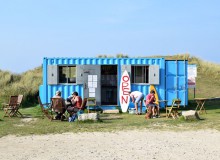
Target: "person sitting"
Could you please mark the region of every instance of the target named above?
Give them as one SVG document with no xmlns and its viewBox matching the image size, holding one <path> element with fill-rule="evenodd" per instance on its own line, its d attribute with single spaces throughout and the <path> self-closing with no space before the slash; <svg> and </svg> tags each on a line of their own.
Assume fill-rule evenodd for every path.
<svg viewBox="0 0 220 160">
<path fill-rule="evenodd" d="M 78 94 L 78 92 L 73 92 L 72 95 L 71 102 L 71 106 L 69 106 L 67 107 L 67 111 L 70 115 L 70 117 L 75 114 L 80 110 L 83 109 L 81 107 L 82 103 L 82 99 Z"/>
<path fill-rule="evenodd" d="M 67 97 L 65 102 L 66 104 L 67 109 L 69 106 L 72 106 L 72 101 L 71 101 L 73 97 L 72 93 L 69 97 Z"/>
<path fill-rule="evenodd" d="M 66 109 L 66 107 L 64 107 L 62 111 L 63 112 L 56 112 L 56 116 L 55 119 L 60 120 L 61 119 L 65 119 L 65 116 L 63 114 L 65 113 Z M 55 97 L 54 95 L 53 98 L 61 98 L 62 99 L 62 103 L 64 103 L 61 105 L 66 106 L 65 104 L 65 100 L 61 97 L 61 91 L 57 90 L 59 91 L 56 91 Z"/>
<path fill-rule="evenodd" d="M 151 113 L 152 110 L 152 118 L 158 118 L 159 116 L 159 104 L 158 106 L 155 102 L 156 100 L 155 96 L 155 92 L 156 91 L 152 90 L 150 92 L 146 97 L 146 108 L 147 106 L 148 110 L 150 110 L 149 112 Z"/>
</svg>

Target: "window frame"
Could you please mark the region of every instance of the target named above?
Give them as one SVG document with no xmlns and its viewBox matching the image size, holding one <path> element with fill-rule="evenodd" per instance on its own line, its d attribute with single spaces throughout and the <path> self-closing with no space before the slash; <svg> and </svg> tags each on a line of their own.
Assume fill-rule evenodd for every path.
<svg viewBox="0 0 220 160">
<path fill-rule="evenodd" d="M 74 84 L 78 83 L 76 82 L 77 72 L 76 74 L 77 70 L 76 72 L 77 68 L 76 65 L 58 65 L 58 84 Z M 71 68 L 75 68 L 75 77 L 73 72 L 72 74 L 74 75 L 71 77 Z M 67 79 L 63 81 L 62 82 L 61 75 L 61 74 L 64 74 L 65 75 L 63 79 Z M 76 80 L 72 80 L 74 81 L 72 83 L 70 79 L 72 78 Z M 66 71 L 63 71 L 64 70 L 63 68 L 66 68 Z M 61 70 L 62 67 L 62 71 Z"/>
<path fill-rule="evenodd" d="M 149 84 L 150 79 L 149 74 L 149 66 L 151 65 L 131 65 L 131 83 L 134 84 Z M 145 75 L 146 76 L 140 78 L 143 79 L 144 77 L 144 80 L 140 82 L 136 82 L 135 79 L 137 78 L 134 78 L 138 75 L 135 75 L 136 71 L 135 72 L 135 67 L 142 67 L 142 71 Z M 144 66 L 144 71 L 143 69 Z"/>
</svg>

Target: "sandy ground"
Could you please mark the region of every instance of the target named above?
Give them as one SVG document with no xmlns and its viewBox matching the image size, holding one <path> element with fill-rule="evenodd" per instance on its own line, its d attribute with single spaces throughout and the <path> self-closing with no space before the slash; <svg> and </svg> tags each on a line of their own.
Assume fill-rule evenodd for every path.
<svg viewBox="0 0 220 160">
<path fill-rule="evenodd" d="M 194 131 L 176 132 L 160 131 L 160 132 L 145 130 L 136 130 L 134 131 L 125 131 L 110 133 L 97 132 L 93 133 L 70 133 L 50 135 L 37 135 L 17 137 L 13 136 L 7 136 L 0 138 L 0 159 L 5 160 L 11 159 L 16 160 L 59 160 L 72 159 L 90 160 L 94 159 L 101 160 L 118 160 L 122 159 L 125 160 L 129 159 L 150 160 L 154 159 L 159 160 L 215 160 L 220 159 L 220 132 L 214 130 Z"/>
</svg>

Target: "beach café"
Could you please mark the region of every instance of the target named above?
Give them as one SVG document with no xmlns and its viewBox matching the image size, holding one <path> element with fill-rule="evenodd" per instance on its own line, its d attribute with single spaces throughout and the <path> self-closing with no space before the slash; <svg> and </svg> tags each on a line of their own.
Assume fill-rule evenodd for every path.
<svg viewBox="0 0 220 160">
<path fill-rule="evenodd" d="M 128 95 L 128 91 L 141 91 L 146 96 L 149 92 L 150 86 L 155 87 L 159 100 L 167 100 L 167 105 L 172 105 L 172 100 L 176 98 L 181 99 L 181 106 L 187 105 L 188 101 L 187 66 L 189 61 L 185 60 L 166 60 L 163 58 L 79 58 L 73 57 L 67 58 L 59 57 L 49 58 L 45 57 L 43 60 L 43 84 L 39 86 L 39 94 L 43 103 L 50 103 L 50 98 L 54 96 L 56 91 L 59 90 L 62 92 L 62 96 L 65 100 L 74 91 L 78 92 L 81 97 L 84 98 L 92 97 L 96 99 L 96 104 L 104 110 L 111 109 L 125 105 L 129 108 L 133 108 L 135 106 L 130 101 Z M 164 107 L 166 105 L 161 102 L 160 107 Z M 146 107 L 143 103 L 143 109 Z"/>
</svg>

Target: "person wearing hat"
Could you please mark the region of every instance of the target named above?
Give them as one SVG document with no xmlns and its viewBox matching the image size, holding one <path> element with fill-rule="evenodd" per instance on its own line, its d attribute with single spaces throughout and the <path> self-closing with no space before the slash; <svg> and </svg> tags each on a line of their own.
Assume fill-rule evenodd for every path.
<svg viewBox="0 0 220 160">
<path fill-rule="evenodd" d="M 57 114 L 55 118 L 55 119 L 59 119 L 58 120 L 62 118 L 63 119 L 65 119 L 65 117 L 63 117 L 64 112 L 65 114 L 66 108 L 63 108 L 63 111 L 61 113 L 57 112 L 55 113 Z M 55 98 L 61 98 L 63 103 L 63 106 L 67 106 L 65 105 L 65 101 L 61 96 L 61 91 L 57 90 L 59 91 L 56 91 L 55 96 L 52 97 Z"/>
</svg>

